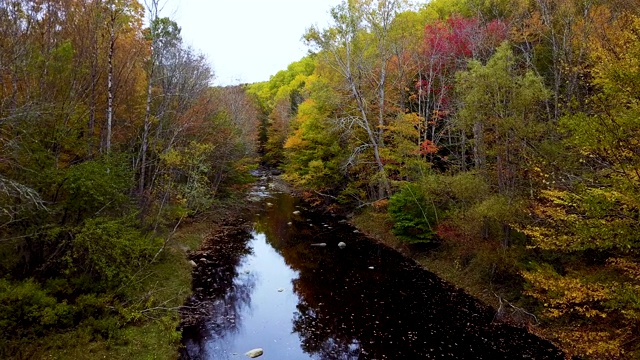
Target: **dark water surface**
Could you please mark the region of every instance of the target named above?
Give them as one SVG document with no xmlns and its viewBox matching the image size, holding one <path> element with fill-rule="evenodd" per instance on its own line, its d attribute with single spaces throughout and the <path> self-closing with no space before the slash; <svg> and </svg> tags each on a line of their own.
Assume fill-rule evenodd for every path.
<svg viewBox="0 0 640 360">
<path fill-rule="evenodd" d="M 264 355 L 259 359 L 563 359 L 562 353 L 547 342 L 517 328 L 493 324 L 493 313 L 474 299 L 449 285 L 396 252 L 355 232 L 353 228 L 335 218 L 312 213 L 299 201 L 286 193 L 255 193 L 263 199 L 252 232 L 238 231 L 235 235 L 217 239 L 209 251 L 196 260 L 198 266 L 194 273 L 194 296 L 187 305 L 191 309 L 190 320 L 183 325 L 183 359 L 247 359 L 244 353 L 253 348 L 264 348 Z M 337 246 L 342 240 L 347 246 L 343 250 Z M 326 242 L 326 247 L 312 245 Z"/>
</svg>

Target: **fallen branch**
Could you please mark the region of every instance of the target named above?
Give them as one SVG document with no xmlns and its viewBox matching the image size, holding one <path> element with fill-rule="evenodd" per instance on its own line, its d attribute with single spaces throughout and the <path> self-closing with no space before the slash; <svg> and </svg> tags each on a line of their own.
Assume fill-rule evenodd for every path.
<svg viewBox="0 0 640 360">
<path fill-rule="evenodd" d="M 328 194 L 324 194 L 314 190 L 313 192 L 317 194 L 318 195 L 331 198 L 335 200 L 338 200 L 338 198 L 334 196 Z"/>
<path fill-rule="evenodd" d="M 153 263 L 156 259 L 164 250 L 169 242 L 173 237 L 177 231 L 178 228 L 185 216 L 186 215 L 182 215 L 175 225 L 173 229 L 166 237 L 164 242 L 162 246 L 154 256 L 150 262 L 148 263 Z"/>
<path fill-rule="evenodd" d="M 511 313 L 507 315 L 514 321 L 521 324 L 523 323 L 530 324 L 530 321 L 517 321 L 518 317 L 522 317 L 529 318 L 535 320 L 535 323 L 532 325 L 539 325 L 539 321 L 536 315 L 529 312 L 520 307 L 515 306 L 507 300 L 498 295 L 494 292 L 492 292 L 494 296 L 498 299 L 499 303 L 498 309 L 494 317 L 494 321 L 504 321 L 503 319 L 508 308 L 511 308 Z"/>
</svg>

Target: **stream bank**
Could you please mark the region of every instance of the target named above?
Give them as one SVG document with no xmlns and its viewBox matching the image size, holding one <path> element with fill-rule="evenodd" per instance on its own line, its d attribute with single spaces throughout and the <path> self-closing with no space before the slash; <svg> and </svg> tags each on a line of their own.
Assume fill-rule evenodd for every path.
<svg viewBox="0 0 640 360">
<path fill-rule="evenodd" d="M 494 322 L 494 312 L 470 296 L 423 269 L 412 260 L 378 242 L 373 241 L 350 226 L 344 218 L 320 212 L 286 192 L 277 190 L 278 184 L 267 177 L 263 183 L 258 182 L 249 196 L 255 196 L 256 208 L 218 230 L 205 241 L 201 250 L 189 254 L 194 266 L 193 294 L 183 308 L 183 359 L 234 359 L 252 349 L 263 348 L 263 359 L 383 359 L 443 358 L 508 359 L 519 358 L 562 359 L 563 355 L 549 343 L 521 329 Z"/>
</svg>

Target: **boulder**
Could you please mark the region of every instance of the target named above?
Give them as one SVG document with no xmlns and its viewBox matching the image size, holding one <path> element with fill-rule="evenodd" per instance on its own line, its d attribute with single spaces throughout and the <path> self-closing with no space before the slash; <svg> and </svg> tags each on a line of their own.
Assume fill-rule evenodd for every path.
<svg viewBox="0 0 640 360">
<path fill-rule="evenodd" d="M 257 349 L 253 349 L 245 353 L 246 356 L 250 358 L 256 358 L 262 355 L 263 355 L 264 352 L 262 348 L 255 348 Z"/>
</svg>

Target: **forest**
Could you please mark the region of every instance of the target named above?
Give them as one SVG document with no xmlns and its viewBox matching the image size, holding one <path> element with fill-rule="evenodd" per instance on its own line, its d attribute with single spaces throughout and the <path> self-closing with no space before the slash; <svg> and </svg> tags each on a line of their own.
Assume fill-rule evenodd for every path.
<svg viewBox="0 0 640 360">
<path fill-rule="evenodd" d="M 640 357 L 640 101 L 640 7 L 636 0 L 435 0 L 415 6 L 400 0 L 349 0 L 331 10 L 332 23 L 326 27 L 311 26 L 303 36 L 310 54 L 274 75 L 268 82 L 249 85 L 249 92 L 258 96 L 267 129 L 263 160 L 284 170 L 286 179 L 304 190 L 310 201 L 355 209 L 365 214 L 364 226 L 376 232 L 390 231 L 410 249 L 427 249 L 423 262 L 431 270 L 493 303 L 504 320 L 525 326 L 560 346 L 567 354 L 596 359 Z"/>
<path fill-rule="evenodd" d="M 0 358 L 78 358 L 97 357 L 136 358 L 172 354 L 180 340 L 177 311 L 190 290 L 190 269 L 175 233 L 200 215 L 242 201 L 240 194 L 258 163 L 277 168 L 311 202 L 331 210 L 353 213 L 365 229 L 394 237 L 432 271 L 495 306 L 500 320 L 522 326 L 556 343 L 565 353 L 587 359 L 619 359 L 640 357 L 640 139 L 640 5 L 634 0 L 438 0 L 414 3 L 403 0 L 346 0 L 330 10 L 332 22 L 325 27 L 310 26 L 302 38 L 310 53 L 261 83 L 222 87 L 211 86 L 215 76 L 207 58 L 183 42 L 179 23 L 159 15 L 160 0 L 0 0 Z"/>
<path fill-rule="evenodd" d="M 183 252 L 177 252 L 172 237 L 179 226 L 200 213 L 232 199 L 235 189 L 251 180 L 247 169 L 254 164 L 259 110 L 241 87 L 211 88 L 214 74 L 206 57 L 183 43 L 178 23 L 158 15 L 159 1 L 111 0 L 58 0 L 52 1 L 0 0 L 0 218 L 0 358 L 124 358 L 175 358 L 181 334 L 176 331 L 179 308 L 190 291 L 190 269 Z"/>
</svg>

